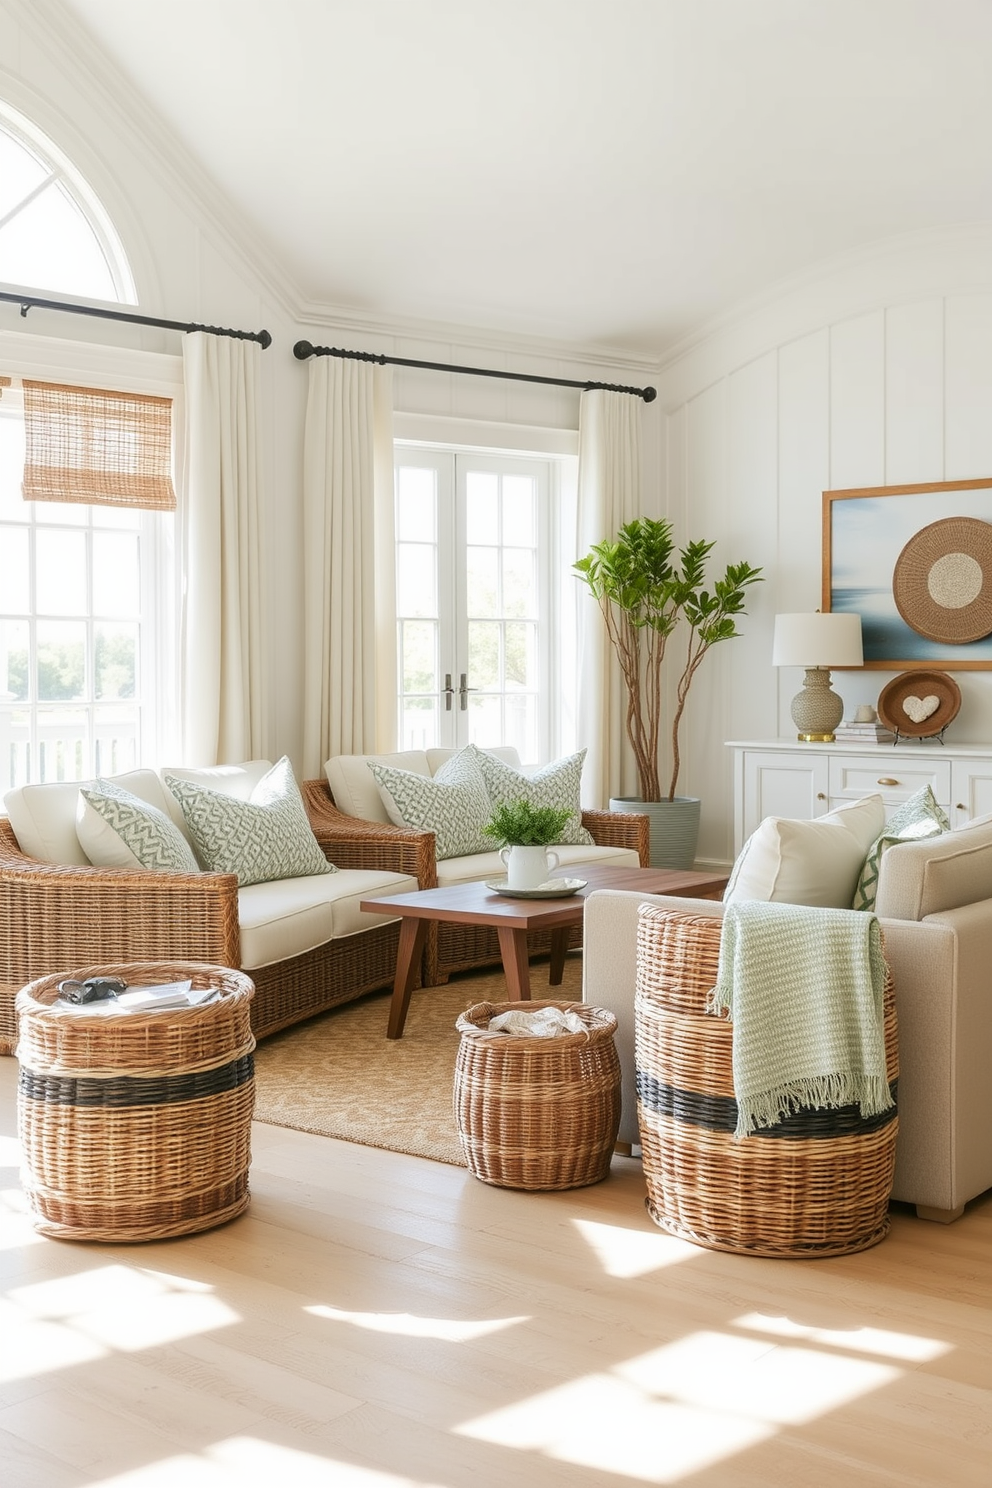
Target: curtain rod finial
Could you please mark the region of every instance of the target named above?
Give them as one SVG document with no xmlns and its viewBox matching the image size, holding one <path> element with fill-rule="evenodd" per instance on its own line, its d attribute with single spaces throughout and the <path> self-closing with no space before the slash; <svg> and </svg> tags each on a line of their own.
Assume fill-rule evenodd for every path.
<svg viewBox="0 0 992 1488">
<path fill-rule="evenodd" d="M 268 348 L 272 343 L 272 339 L 271 334 L 264 328 L 258 334 L 257 338 L 260 345 L 263 350 Z"/>
<path fill-rule="evenodd" d="M 643 400 L 647 403 L 654 401 L 657 397 L 657 392 L 655 388 L 649 386 L 643 389 L 642 394 Z"/>
<path fill-rule="evenodd" d="M 295 343 L 293 350 L 295 357 L 300 360 L 306 360 L 314 354 L 314 347 L 308 340 L 301 340 Z"/>
</svg>

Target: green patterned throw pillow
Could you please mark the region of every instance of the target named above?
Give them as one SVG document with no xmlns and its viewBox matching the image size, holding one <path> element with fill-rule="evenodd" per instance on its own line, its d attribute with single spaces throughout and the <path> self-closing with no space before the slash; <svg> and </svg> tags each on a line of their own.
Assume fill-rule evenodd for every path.
<svg viewBox="0 0 992 1488">
<path fill-rule="evenodd" d="M 433 777 L 370 761 L 369 768 L 378 784 L 387 813 L 394 824 L 434 832 L 436 860 L 493 851 L 493 842 L 481 833 L 491 814 L 491 803 L 483 778 L 468 748 L 446 760 Z"/>
<path fill-rule="evenodd" d="M 542 767 L 531 773 L 525 773 L 470 744 L 465 752 L 471 750 L 487 788 L 493 807 L 525 799 L 533 807 L 549 807 L 569 810 L 569 818 L 558 839 L 558 844 L 589 845 L 595 841 L 588 830 L 582 826 L 580 791 L 582 769 L 586 753 L 586 749 Z"/>
<path fill-rule="evenodd" d="M 205 870 L 236 874 L 241 888 L 256 883 L 335 872 L 335 866 L 328 862 L 314 835 L 288 757 L 281 758 L 254 787 L 247 801 L 168 774 L 165 783 L 179 802 L 186 824 Z"/>
<path fill-rule="evenodd" d="M 108 780 L 98 779 L 90 785 L 80 787 L 76 823 L 77 837 L 90 862 L 97 867 L 137 868 L 186 874 L 199 873 L 199 867 L 191 847 L 177 827 L 163 811 Z"/>
<path fill-rule="evenodd" d="M 900 806 L 888 820 L 883 831 L 870 848 L 860 875 L 852 906 L 856 910 L 873 911 L 876 899 L 881 859 L 886 849 L 895 843 L 920 840 L 950 831 L 950 821 L 933 794 L 929 785 L 922 788 Z"/>
</svg>

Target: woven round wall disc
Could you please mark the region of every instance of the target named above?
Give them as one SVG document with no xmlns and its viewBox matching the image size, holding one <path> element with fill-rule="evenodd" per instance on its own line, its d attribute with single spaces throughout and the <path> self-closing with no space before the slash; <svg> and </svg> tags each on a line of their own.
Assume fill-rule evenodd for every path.
<svg viewBox="0 0 992 1488">
<path fill-rule="evenodd" d="M 915 632 L 934 641 L 951 644 L 966 644 L 992 634 L 992 524 L 971 517 L 954 517 L 939 520 L 918 531 L 904 546 L 895 565 L 892 583 L 893 597 L 900 615 Z"/>
</svg>

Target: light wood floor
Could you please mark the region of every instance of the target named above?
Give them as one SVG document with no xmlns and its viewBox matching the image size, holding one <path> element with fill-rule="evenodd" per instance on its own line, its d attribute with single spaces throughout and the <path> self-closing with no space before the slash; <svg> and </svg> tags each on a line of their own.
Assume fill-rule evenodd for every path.
<svg viewBox="0 0 992 1488">
<path fill-rule="evenodd" d="M 820 1262 L 777 1262 L 708 1252 L 667 1237 L 645 1217 L 640 1164 L 618 1159 L 607 1183 L 570 1193 L 531 1195 L 490 1188 L 456 1168 L 264 1126 L 255 1126 L 251 1211 L 228 1226 L 181 1241 L 118 1248 L 45 1240 L 32 1231 L 16 1176 L 15 1061 L 0 1058 L 0 1482 L 4 1488 L 246 1488 L 340 1488 L 529 1488 L 628 1488 L 631 1483 L 683 1483 L 696 1488 L 853 1488 L 863 1485 L 989 1488 L 992 1479 L 992 1197 L 978 1201 L 950 1228 L 928 1223 L 901 1209 L 886 1242 L 861 1255 Z"/>
</svg>

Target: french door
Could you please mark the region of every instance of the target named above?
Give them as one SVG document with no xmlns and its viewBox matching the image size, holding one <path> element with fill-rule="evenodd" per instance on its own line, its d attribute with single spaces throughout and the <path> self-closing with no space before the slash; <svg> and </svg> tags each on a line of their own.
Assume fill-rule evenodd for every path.
<svg viewBox="0 0 992 1488">
<path fill-rule="evenodd" d="M 550 662 L 549 461 L 397 444 L 395 465 L 400 748 L 515 745 L 524 763 L 548 758 Z"/>
</svg>

